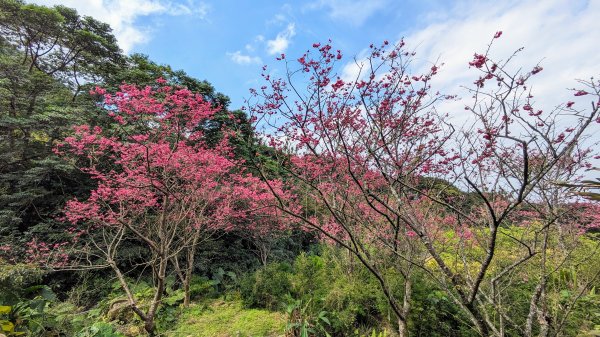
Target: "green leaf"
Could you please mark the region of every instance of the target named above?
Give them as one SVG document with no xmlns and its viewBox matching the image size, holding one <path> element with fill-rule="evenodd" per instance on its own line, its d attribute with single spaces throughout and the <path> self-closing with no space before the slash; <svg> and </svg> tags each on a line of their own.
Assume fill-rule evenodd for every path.
<svg viewBox="0 0 600 337">
<path fill-rule="evenodd" d="M 171 295 L 165 298 L 164 298 L 163 302 L 167 305 L 172 306 L 183 300 L 185 296 L 185 292 L 183 290 L 179 289 L 175 291 Z"/>
<path fill-rule="evenodd" d="M 46 306 L 47 301 L 43 299 L 35 299 L 30 301 L 30 308 L 36 310 L 39 314 L 43 313 Z"/>
<path fill-rule="evenodd" d="M 25 289 L 25 293 L 32 293 L 39 292 L 39 294 L 44 300 L 49 301 L 54 301 L 57 299 L 56 295 L 52 290 L 51 288 L 46 285 L 35 285 L 37 286 L 32 286 Z"/>
<path fill-rule="evenodd" d="M 40 294 L 42 297 L 43 298 L 48 301 L 55 301 L 57 300 L 57 296 L 56 295 L 52 290 L 51 288 L 47 286 L 43 286 Z"/>
<path fill-rule="evenodd" d="M 321 311 L 318 316 L 320 320 L 321 320 L 329 325 L 331 325 L 331 324 L 327 317 L 326 316 L 327 312 L 325 311 Z"/>
<path fill-rule="evenodd" d="M 9 314 L 11 312 L 12 308 L 11 306 L 0 306 L 0 314 Z"/>
<path fill-rule="evenodd" d="M 14 330 L 14 325 L 11 321 L 5 320 L 0 320 L 0 327 L 3 332 L 5 332 L 12 333 Z"/>
<path fill-rule="evenodd" d="M 305 324 L 304 324 L 301 329 L 301 337 L 309 337 L 308 330 Z"/>
</svg>

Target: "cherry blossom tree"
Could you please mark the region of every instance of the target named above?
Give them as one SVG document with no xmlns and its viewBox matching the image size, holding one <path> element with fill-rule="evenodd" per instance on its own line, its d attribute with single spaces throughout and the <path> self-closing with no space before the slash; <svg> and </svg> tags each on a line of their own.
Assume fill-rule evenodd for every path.
<svg viewBox="0 0 600 337">
<path fill-rule="evenodd" d="M 203 126 L 218 110 L 199 95 L 182 88 L 168 86 L 159 78 L 157 86 L 140 88 L 133 85 L 122 85 L 120 91 L 114 94 L 106 93 L 102 88 L 96 88 L 94 94 L 103 95 L 102 106 L 115 122 L 112 128 L 85 125 L 76 127 L 74 134 L 57 147 L 56 151 L 88 174 L 98 183 L 87 200 L 70 200 L 66 206 L 65 219 L 72 225 L 69 229 L 73 236 L 73 243 L 64 247 L 70 259 L 59 268 L 111 268 L 126 295 L 130 307 L 145 323 L 145 329 L 150 335 L 155 333 L 155 317 L 165 290 L 167 277 L 170 272 L 177 274 L 185 292 L 185 306 L 190 302 L 189 288 L 196 248 L 215 233 L 229 230 L 246 224 L 243 220 L 258 211 L 265 215 L 275 210 L 271 206 L 273 197 L 261 180 L 244 171 L 240 161 L 235 159 L 226 137 L 214 147 L 206 146 L 203 137 Z M 151 269 L 154 282 L 154 295 L 148 306 L 141 305 L 131 290 L 127 277 L 129 270 L 123 270 L 123 250 L 132 242 L 140 244 L 149 252 L 143 258 L 142 265 Z M 277 182 L 272 181 L 269 185 L 277 187 Z"/>
<path fill-rule="evenodd" d="M 468 89 L 472 97 L 461 112 L 469 115 L 468 122 L 459 126 L 447 102 L 457 102 L 456 97 L 438 93 L 430 86 L 443 65 L 430 63 L 421 74 L 413 74 L 414 52 L 408 51 L 403 40 L 393 45 L 386 41 L 380 46 L 371 46 L 368 56 L 348 64 L 357 70 L 353 78 L 340 72 L 341 51 L 335 51 L 330 43 L 318 44 L 295 61 L 283 55 L 278 58 L 286 67 L 285 79 L 273 78 L 264 67 L 265 86 L 253 90 L 248 106 L 256 127 L 264 130 L 263 139 L 281 154 L 281 166 L 289 177 L 287 189 L 294 191 L 296 203 L 279 197 L 276 189 L 272 189 L 282 211 L 321 233 L 323 237 L 348 249 L 378 280 L 399 322 L 399 335 L 407 337 L 411 298 L 411 284 L 415 269 L 437 282 L 457 305 L 476 332 L 483 336 L 504 336 L 507 331 L 524 335 L 536 333 L 543 336 L 559 334 L 569 313 L 566 309 L 550 322 L 545 295 L 547 279 L 568 262 L 577 265 L 572 253 L 581 248 L 587 223 L 574 222 L 575 203 L 556 182 L 576 180 L 596 154 L 586 148 L 585 142 L 599 117 L 600 82 L 594 79 L 580 82 L 582 89 L 573 90 L 573 100 L 545 112 L 532 94 L 530 83 L 543 68 L 537 64 L 524 72 L 513 66 L 517 53 L 504 60 L 495 60 L 490 53 L 492 42 L 484 53 L 476 54 L 468 66 L 480 74 Z M 499 287 L 532 270 L 537 272 L 535 286 L 529 288 L 530 312 L 520 318 L 510 311 L 512 298 Z M 396 268 L 404 278 L 404 292 L 399 295 L 392 291 L 381 257 L 392 257 Z M 551 268 L 549 242 L 566 233 L 569 238 L 561 251 L 553 250 Z M 600 270 L 596 268 L 583 283 L 574 286 L 577 294 L 587 290 L 599 276 Z M 514 247 L 514 253 L 499 260 L 497 254 Z M 312 208 L 295 206 L 302 200 L 311 200 Z M 260 170 L 263 164 L 258 156 L 253 162 Z M 586 101 L 591 101 L 590 108 L 580 108 Z M 492 41 L 500 37 L 499 31 Z"/>
</svg>

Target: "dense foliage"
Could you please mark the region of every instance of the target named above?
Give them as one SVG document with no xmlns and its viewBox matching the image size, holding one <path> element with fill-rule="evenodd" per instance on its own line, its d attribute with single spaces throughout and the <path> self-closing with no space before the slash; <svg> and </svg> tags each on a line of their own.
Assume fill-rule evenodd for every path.
<svg viewBox="0 0 600 337">
<path fill-rule="evenodd" d="M 431 83 L 442 67 L 434 64 L 417 75 L 403 41 L 373 46 L 363 60 L 356 60 L 361 72 L 351 80 L 337 75 L 345 57 L 330 44 L 318 44 L 294 61 L 282 54 L 278 59 L 286 64 L 285 79 L 274 78 L 264 67 L 265 85 L 254 91 L 246 110 L 229 111 L 229 98 L 208 83 L 139 54 L 123 55 L 109 26 L 64 6 L 46 7 L 15 0 L 0 0 L 0 336 L 413 336 L 600 336 L 600 249 L 597 181 L 581 179 L 596 154 L 592 128 L 600 121 L 600 81 L 581 81 L 572 98 L 552 111 L 543 111 L 529 87 L 542 68 L 511 67 L 518 54 L 506 62 L 493 59 L 493 44 L 502 34 L 498 31 L 487 50 L 466 63 L 475 73 L 470 92 L 474 97 L 463 107 L 473 123 L 461 129 L 444 111 L 455 97 L 437 93 Z"/>
</svg>

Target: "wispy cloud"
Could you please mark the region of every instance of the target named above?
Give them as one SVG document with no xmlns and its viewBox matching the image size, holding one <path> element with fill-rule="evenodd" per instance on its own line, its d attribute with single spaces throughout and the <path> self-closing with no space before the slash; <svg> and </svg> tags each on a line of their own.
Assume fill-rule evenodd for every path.
<svg viewBox="0 0 600 337">
<path fill-rule="evenodd" d="M 284 53 L 287 49 L 291 41 L 292 37 L 296 35 L 295 28 L 295 23 L 289 23 L 286 28 L 286 29 L 278 33 L 274 40 L 266 40 L 267 48 L 267 52 L 271 55 L 279 54 Z"/>
<path fill-rule="evenodd" d="M 328 14 L 332 19 L 346 22 L 352 25 L 360 26 L 370 17 L 387 6 L 389 0 L 371 0 L 367 1 L 355 0 L 320 0 L 308 4 L 305 8 L 307 10 L 319 10 L 324 8 L 328 10 Z"/>
<path fill-rule="evenodd" d="M 206 3 L 202 2 L 196 2 L 192 0 L 187 0 L 185 4 L 173 2 L 164 2 L 163 4 L 166 9 L 165 14 L 176 16 L 181 15 L 192 15 L 198 17 L 202 19 L 206 19 L 208 15 L 210 10 L 210 6 Z"/>
<path fill-rule="evenodd" d="M 227 54 L 234 63 L 242 65 L 257 64 L 262 64 L 262 62 L 261 58 L 257 56 L 253 56 L 242 54 L 242 52 L 238 50 L 238 51 L 231 53 L 227 53 Z"/>
<path fill-rule="evenodd" d="M 284 23 L 288 20 L 286 16 L 284 14 L 280 13 L 278 13 L 271 19 L 266 22 L 267 25 L 276 25 Z"/>
<path fill-rule="evenodd" d="M 96 19 L 107 23 L 112 27 L 120 47 L 127 53 L 136 45 L 148 42 L 151 38 L 152 27 L 138 25 L 136 21 L 138 18 L 151 15 L 158 15 L 183 16 L 181 15 L 195 16 L 201 19 L 206 19 L 211 7 L 206 3 L 192 0 L 188 0 L 183 2 L 178 2 L 167 0 L 129 0 L 125 1 L 117 0 L 31 0 L 31 2 L 48 6 L 59 5 L 63 5 L 77 9 L 80 14 L 92 16 Z"/>
<path fill-rule="evenodd" d="M 575 79 L 587 79 L 591 76 L 600 76 L 600 50 L 598 46 L 596 29 L 600 11 L 600 2 L 580 0 L 575 1 L 557 0 L 548 0 L 542 1 L 529 0 L 508 2 L 486 1 L 462 1 L 450 9 L 430 16 L 431 20 L 418 29 L 402 33 L 410 48 L 415 48 L 417 53 L 416 66 L 430 67 L 431 63 L 439 59 L 444 65 L 436 79 L 436 87 L 447 91 L 457 91 L 459 84 L 470 84 L 478 74 L 468 70 L 468 62 L 475 52 L 483 52 L 496 31 L 504 31 L 502 37 L 494 42 L 491 53 L 497 59 L 507 59 L 518 47 L 526 47 L 514 62 L 514 66 L 522 66 L 524 71 L 528 71 L 540 61 L 545 70 L 534 77 L 531 82 L 535 97 L 544 97 L 544 101 L 539 103 L 549 109 L 569 99 L 573 94 L 564 89 L 576 86 Z"/>
</svg>

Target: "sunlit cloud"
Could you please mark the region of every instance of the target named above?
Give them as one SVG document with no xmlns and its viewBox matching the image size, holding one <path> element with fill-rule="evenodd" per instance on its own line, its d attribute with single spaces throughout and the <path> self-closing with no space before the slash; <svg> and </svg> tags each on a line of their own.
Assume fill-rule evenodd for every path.
<svg viewBox="0 0 600 337">
<path fill-rule="evenodd" d="M 210 10 L 210 6 L 203 2 L 188 0 L 184 2 L 179 2 L 164 0 L 129 0 L 125 1 L 113 0 L 32 0 L 34 3 L 47 6 L 62 5 L 76 9 L 80 14 L 91 16 L 98 20 L 109 24 L 113 30 L 120 47 L 127 53 L 131 51 L 134 46 L 148 42 L 152 37 L 153 27 L 141 26 L 136 23 L 136 20 L 141 17 L 153 15 L 186 16 L 194 16 L 205 21 Z"/>
<path fill-rule="evenodd" d="M 544 97 L 544 102 L 537 102 L 549 109 L 568 100 L 573 94 L 565 89 L 577 86 L 575 79 L 588 79 L 592 76 L 600 75 L 600 55 L 597 40 L 596 26 L 600 13 L 600 2 L 594 1 L 529 0 L 516 2 L 461 2 L 449 10 L 430 16 L 433 20 L 418 29 L 401 33 L 409 47 L 417 52 L 415 67 L 426 69 L 439 60 L 445 64 L 433 83 L 437 88 L 446 93 L 466 94 L 459 89 L 459 85 L 471 85 L 478 73 L 470 70 L 468 64 L 475 52 L 483 53 L 497 31 L 503 31 L 502 37 L 494 42 L 490 54 L 497 60 L 505 60 L 519 48 L 524 47 L 523 51 L 518 54 L 509 70 L 516 71 L 522 66 L 523 71 L 530 71 L 538 62 L 545 70 L 534 77 L 530 83 L 536 97 Z"/>
<path fill-rule="evenodd" d="M 295 26 L 294 22 L 287 25 L 286 29 L 278 33 L 274 40 L 266 40 L 268 54 L 273 55 L 278 54 L 285 53 L 291 42 L 292 37 L 296 35 Z"/>
<path fill-rule="evenodd" d="M 232 53 L 227 53 L 227 54 L 234 63 L 242 65 L 257 64 L 262 64 L 262 62 L 261 58 L 257 56 L 253 56 L 242 54 L 242 52 L 241 51 L 237 51 Z"/>
</svg>

